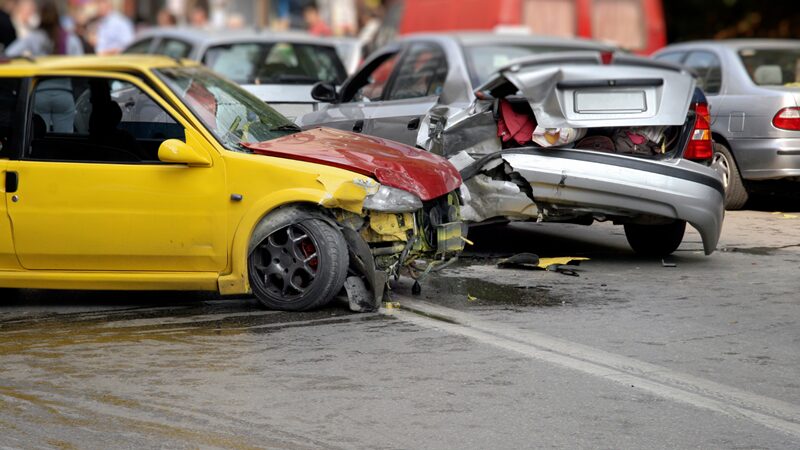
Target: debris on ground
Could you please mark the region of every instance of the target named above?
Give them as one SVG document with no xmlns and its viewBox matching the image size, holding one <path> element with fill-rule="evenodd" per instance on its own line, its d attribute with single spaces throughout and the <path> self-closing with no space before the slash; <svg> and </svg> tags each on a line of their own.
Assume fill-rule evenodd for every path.
<svg viewBox="0 0 800 450">
<path fill-rule="evenodd" d="M 574 268 L 582 261 L 589 260 L 589 258 L 583 257 L 562 257 L 540 258 L 536 255 L 531 253 L 520 253 L 498 262 L 497 266 L 501 268 L 535 270 L 544 270 L 556 272 L 572 276 L 578 276 L 577 272 Z"/>
<path fill-rule="evenodd" d="M 677 267 L 677 263 L 670 261 L 669 261 L 666 259 L 662 259 L 662 266 L 665 267 L 670 267 L 672 268 Z"/>
</svg>

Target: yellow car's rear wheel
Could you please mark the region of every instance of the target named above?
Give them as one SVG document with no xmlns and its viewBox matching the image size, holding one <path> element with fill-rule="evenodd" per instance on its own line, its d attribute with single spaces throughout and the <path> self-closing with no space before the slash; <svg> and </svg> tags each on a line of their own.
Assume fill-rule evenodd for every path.
<svg viewBox="0 0 800 450">
<path fill-rule="evenodd" d="M 323 220 L 304 215 L 301 210 L 294 214 L 284 215 L 277 222 L 266 218 L 253 233 L 248 260 L 249 277 L 252 290 L 261 303 L 272 309 L 292 311 L 302 311 L 320 307 L 328 303 L 342 288 L 347 273 L 348 259 L 347 245 L 340 231 Z"/>
</svg>

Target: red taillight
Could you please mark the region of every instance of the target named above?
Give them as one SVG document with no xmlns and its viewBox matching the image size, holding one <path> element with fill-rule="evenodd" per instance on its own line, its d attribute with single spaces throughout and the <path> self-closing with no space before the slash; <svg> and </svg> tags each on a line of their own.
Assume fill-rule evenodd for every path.
<svg viewBox="0 0 800 450">
<path fill-rule="evenodd" d="M 600 53 L 601 59 L 601 63 L 604 65 L 608 65 L 612 63 L 614 54 L 610 51 L 604 51 Z"/>
<path fill-rule="evenodd" d="M 693 107 L 696 116 L 694 126 L 684 156 L 685 159 L 696 161 L 707 161 L 711 159 L 713 155 L 713 145 L 711 137 L 710 122 L 710 115 L 707 103 L 695 103 Z"/>
<path fill-rule="evenodd" d="M 772 121 L 773 125 L 777 128 L 788 130 L 800 130 L 800 108 L 794 107 L 788 107 L 780 110 L 774 117 Z"/>
</svg>

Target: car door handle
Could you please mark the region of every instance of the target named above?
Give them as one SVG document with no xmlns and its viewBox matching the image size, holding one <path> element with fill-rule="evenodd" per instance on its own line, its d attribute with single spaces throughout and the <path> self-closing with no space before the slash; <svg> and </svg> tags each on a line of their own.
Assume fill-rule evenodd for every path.
<svg viewBox="0 0 800 450">
<path fill-rule="evenodd" d="M 354 124 L 352 130 L 357 133 L 358 133 L 362 132 L 364 124 L 364 121 L 362 120 L 357 120 Z"/>
<path fill-rule="evenodd" d="M 8 193 L 13 193 L 17 191 L 19 184 L 19 177 L 17 172 L 7 171 L 5 179 L 5 191 Z"/>
<path fill-rule="evenodd" d="M 408 130 L 415 130 L 419 128 L 420 124 L 420 118 L 418 117 L 413 119 L 412 119 L 408 122 L 407 127 Z"/>
</svg>

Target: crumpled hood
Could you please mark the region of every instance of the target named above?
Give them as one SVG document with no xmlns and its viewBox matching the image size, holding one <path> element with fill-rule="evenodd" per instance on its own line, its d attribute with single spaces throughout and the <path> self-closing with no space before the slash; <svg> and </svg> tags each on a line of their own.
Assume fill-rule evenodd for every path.
<svg viewBox="0 0 800 450">
<path fill-rule="evenodd" d="M 461 177 L 455 167 L 445 159 L 427 152 L 396 142 L 375 137 L 327 128 L 317 128 L 276 139 L 259 143 L 248 143 L 243 145 L 255 153 L 275 157 L 286 158 L 338 167 L 375 178 L 381 184 L 411 192 L 426 201 L 439 197 L 456 189 L 461 185 Z"/>
</svg>

